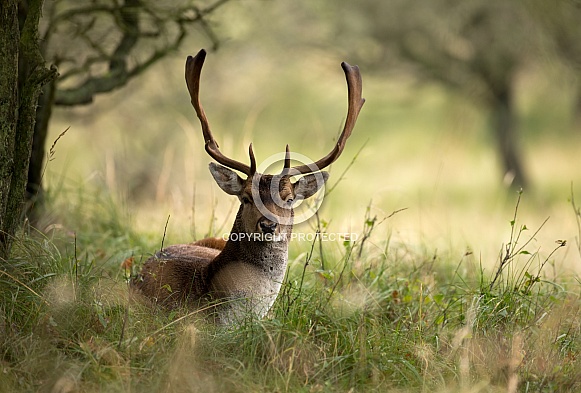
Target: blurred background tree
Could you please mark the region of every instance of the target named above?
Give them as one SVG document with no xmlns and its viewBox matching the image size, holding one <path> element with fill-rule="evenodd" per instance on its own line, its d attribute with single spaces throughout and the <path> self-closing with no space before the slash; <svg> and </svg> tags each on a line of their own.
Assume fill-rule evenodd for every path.
<svg viewBox="0 0 581 393">
<path fill-rule="evenodd" d="M 570 68 L 576 79 L 576 96 L 572 110 L 576 130 L 581 130 L 581 1 L 577 0 L 560 0 L 548 2 L 540 0 L 532 0 L 525 3 L 528 11 L 542 30 L 548 43 L 548 51 L 543 58 L 556 58 L 562 61 Z"/>
<path fill-rule="evenodd" d="M 189 34 L 201 35 L 210 40 L 213 49 L 217 49 L 219 40 L 207 18 L 229 0 L 201 1 L 184 0 L 171 2 L 140 0 L 94 0 L 86 3 L 68 0 L 45 1 L 43 18 L 41 22 L 41 52 L 47 63 L 57 65 L 60 76 L 46 87 L 39 101 L 27 182 L 26 195 L 30 207 L 38 206 L 43 197 L 42 182 L 46 153 L 45 149 L 48 128 L 53 106 L 73 106 L 90 104 L 98 94 L 110 92 L 123 86 L 161 60 L 176 51 Z M 28 11 L 27 1 L 19 1 L 20 18 L 25 18 Z"/>
<path fill-rule="evenodd" d="M 363 66 L 367 72 L 393 77 L 410 76 L 420 85 L 434 82 L 472 102 L 476 107 L 485 108 L 489 115 L 489 128 L 496 145 L 504 183 L 514 188 L 526 187 L 530 181 L 522 155 L 519 116 L 515 100 L 518 94 L 518 77 L 532 68 L 545 66 L 544 62 L 565 64 L 578 71 L 581 64 L 581 2 L 574 0 L 543 1 L 531 0 L 522 2 L 497 0 L 478 0 L 467 2 L 459 0 L 410 1 L 402 0 L 379 1 L 367 0 L 356 2 L 330 1 L 316 4 L 303 1 L 299 19 L 312 22 L 317 17 L 328 17 L 333 21 L 315 31 L 307 28 L 301 33 L 302 25 L 297 22 L 297 33 L 305 42 L 318 50 L 327 47 Z M 575 107 L 576 119 L 581 119 L 581 92 Z"/>
<path fill-rule="evenodd" d="M 343 13 L 336 32 L 338 42 L 365 38 L 365 43 L 356 55 L 359 63 L 376 72 L 396 71 L 413 76 L 418 82 L 435 81 L 472 101 L 476 105 L 487 108 L 490 115 L 490 129 L 493 133 L 503 171 L 504 182 L 517 187 L 525 187 L 529 182 L 520 152 L 518 118 L 515 108 L 515 80 L 518 72 L 538 54 L 536 28 L 521 3 L 499 0 L 483 1 L 440 0 L 421 2 L 412 2 L 404 0 L 380 1 L 367 0 L 351 6 L 349 12 Z M 343 29 L 344 24 L 354 26 L 360 32 L 356 35 L 350 34 L 353 29 Z"/>
<path fill-rule="evenodd" d="M 456 91 L 488 109 L 490 114 L 491 130 L 494 134 L 504 173 L 505 182 L 518 187 L 526 186 L 528 181 L 519 149 L 517 117 L 514 104 L 516 75 L 520 68 L 535 53 L 529 49 L 534 45 L 530 38 L 532 28 L 530 22 L 517 2 L 495 1 L 474 1 L 441 0 L 427 2 L 420 8 L 407 1 L 375 2 L 360 10 L 368 17 L 383 18 L 383 23 L 370 24 L 369 36 L 377 42 L 380 50 L 375 60 L 374 68 L 384 68 L 391 60 L 405 62 L 420 79 L 433 79 Z"/>
</svg>

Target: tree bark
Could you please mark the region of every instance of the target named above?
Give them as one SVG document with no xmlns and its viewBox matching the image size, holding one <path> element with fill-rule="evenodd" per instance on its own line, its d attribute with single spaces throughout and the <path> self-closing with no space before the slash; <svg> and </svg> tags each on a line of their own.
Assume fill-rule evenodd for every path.
<svg viewBox="0 0 581 393">
<path fill-rule="evenodd" d="M 42 180 L 44 173 L 44 164 L 46 156 L 46 143 L 49 123 L 52 113 L 56 88 L 56 81 L 54 80 L 45 86 L 42 94 L 39 98 L 33 137 L 32 148 L 29 165 L 26 189 L 26 197 L 27 205 L 26 210 L 29 219 L 33 226 L 38 220 L 39 213 L 42 209 L 44 198 L 44 191 L 42 185 Z"/>
<path fill-rule="evenodd" d="M 528 184 L 527 178 L 524 172 L 519 148 L 517 133 L 518 129 L 516 115 L 514 110 L 513 95 L 512 87 L 508 84 L 501 89 L 497 89 L 493 93 L 494 98 L 492 104 L 492 124 L 498 146 L 499 156 L 504 174 L 504 182 L 512 188 L 525 188 Z"/>
<path fill-rule="evenodd" d="M 21 224 L 30 155 L 32 148 L 32 139 L 35 122 L 38 99 L 44 85 L 56 77 L 56 69 L 47 69 L 39 49 L 38 26 L 42 8 L 43 0 L 31 0 L 26 4 L 27 10 L 26 18 L 19 23 L 18 16 L 19 0 L 0 0 L 0 47 L 1 51 L 0 62 L 0 142 L 0 259 L 6 259 L 9 255 L 16 231 Z"/>
<path fill-rule="evenodd" d="M 18 116 L 18 51 L 20 38 L 17 15 L 18 6 L 16 1 L 1 0 L 0 7 L 0 135 L 0 258 L 4 259 L 7 255 L 9 239 L 7 209 L 12 180 L 12 171 L 14 159 L 14 146 Z"/>
</svg>

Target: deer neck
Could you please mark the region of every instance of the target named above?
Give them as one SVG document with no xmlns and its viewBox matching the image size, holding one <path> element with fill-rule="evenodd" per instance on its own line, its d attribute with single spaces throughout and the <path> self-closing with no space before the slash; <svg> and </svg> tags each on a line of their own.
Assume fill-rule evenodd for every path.
<svg viewBox="0 0 581 393">
<path fill-rule="evenodd" d="M 292 225 L 285 226 L 278 240 L 272 241 L 264 241 L 260 239 L 261 236 L 254 237 L 246 233 L 243 229 L 241 214 L 241 209 L 237 215 L 228 240 L 222 252 L 217 256 L 213 262 L 213 270 L 216 271 L 232 262 L 249 264 L 258 268 L 267 275 L 270 279 L 282 279 L 285 273 L 288 259 L 288 244 L 292 231 Z"/>
</svg>

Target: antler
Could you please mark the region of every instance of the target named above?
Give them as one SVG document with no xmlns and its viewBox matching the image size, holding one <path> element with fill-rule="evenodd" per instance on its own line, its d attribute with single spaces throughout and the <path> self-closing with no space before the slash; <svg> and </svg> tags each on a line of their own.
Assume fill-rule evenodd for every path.
<svg viewBox="0 0 581 393">
<path fill-rule="evenodd" d="M 251 177 L 253 176 L 256 170 L 256 164 L 251 143 L 249 147 L 250 166 L 225 156 L 221 152 L 218 145 L 211 132 L 207 118 L 199 99 L 199 90 L 201 70 L 206 56 L 206 51 L 202 48 L 195 57 L 189 56 L 186 61 L 185 73 L 185 77 L 192 104 L 201 123 L 205 144 L 205 149 L 209 155 L 221 164 L 228 167 L 239 171 Z"/>
<path fill-rule="evenodd" d="M 290 168 L 290 152 L 287 144 L 283 174 L 306 174 L 324 169 L 338 159 L 343 151 L 346 141 L 351 134 L 361 109 L 365 101 L 361 96 L 362 92 L 362 80 L 358 67 L 342 62 L 341 66 L 344 71 L 348 87 L 348 112 L 343 130 L 333 150 L 326 156 L 312 164 L 306 164 Z M 205 149 L 211 157 L 223 165 L 241 172 L 252 177 L 256 171 L 256 163 L 251 143 L 249 147 L 250 166 L 225 156 L 221 152 L 218 145 L 211 132 L 207 118 L 199 99 L 199 88 L 201 71 L 207 52 L 202 48 L 195 57 L 189 56 L 186 61 L 185 77 L 192 104 L 200 121 L 205 142 Z"/>
<path fill-rule="evenodd" d="M 289 169 L 288 166 L 288 159 L 285 159 L 285 167 L 282 173 L 289 173 L 292 175 L 301 174 L 305 174 L 321 170 L 328 166 L 338 159 L 344 149 L 346 141 L 351 134 L 361 109 L 365 101 L 361 96 L 362 92 L 362 81 L 358 66 L 351 66 L 345 62 L 341 62 L 341 66 L 345 74 L 348 87 L 348 111 L 347 116 L 343 130 L 333 150 L 326 156 L 312 164 L 307 164 L 294 167 Z M 286 156 L 289 157 L 288 146 Z"/>
</svg>

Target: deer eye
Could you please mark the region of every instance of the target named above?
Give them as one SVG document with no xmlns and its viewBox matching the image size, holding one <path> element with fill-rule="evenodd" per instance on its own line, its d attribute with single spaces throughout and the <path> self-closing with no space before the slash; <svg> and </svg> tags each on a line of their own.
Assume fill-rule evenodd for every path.
<svg viewBox="0 0 581 393">
<path fill-rule="evenodd" d="M 248 197 L 244 196 L 241 199 L 243 204 L 250 204 L 251 202 L 251 201 Z"/>
<path fill-rule="evenodd" d="M 294 201 L 293 198 L 289 198 L 286 200 L 286 204 L 290 206 L 291 205 L 292 205 Z"/>
</svg>

